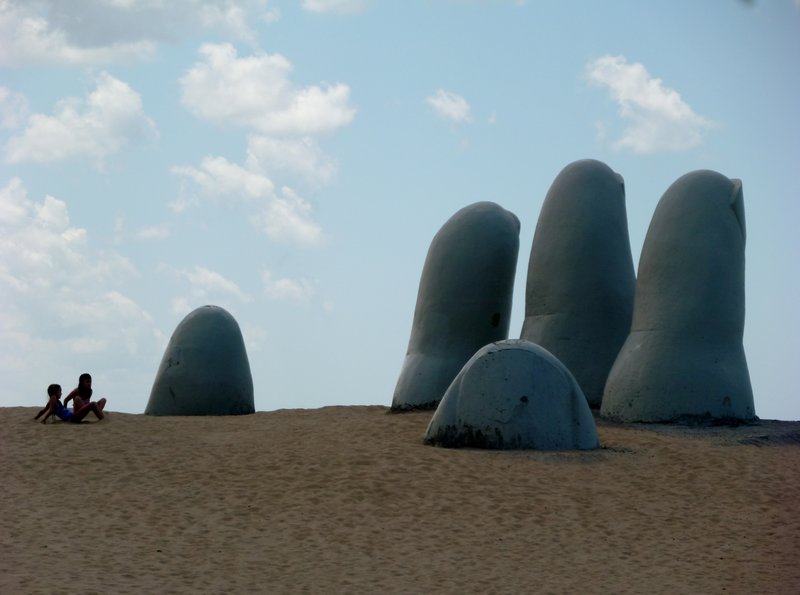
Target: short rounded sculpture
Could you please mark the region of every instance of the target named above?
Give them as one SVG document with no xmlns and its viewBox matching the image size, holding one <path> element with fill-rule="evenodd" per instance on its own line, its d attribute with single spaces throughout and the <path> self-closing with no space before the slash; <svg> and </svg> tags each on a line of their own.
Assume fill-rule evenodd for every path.
<svg viewBox="0 0 800 595">
<path fill-rule="evenodd" d="M 235 415 L 255 413 L 252 375 L 240 328 L 233 316 L 222 308 L 208 305 L 194 310 L 179 323 L 168 344 L 160 364 L 145 411 L 145 415 L 166 416 Z"/>
<path fill-rule="evenodd" d="M 519 245 L 520 222 L 514 214 L 491 202 L 478 202 L 459 210 L 443 225 L 431 242 L 421 276 L 407 353 L 395 389 L 391 408 L 395 411 L 432 408 L 440 401 L 449 384 L 467 360 L 484 344 L 508 338 L 514 281 Z"/>
<path fill-rule="evenodd" d="M 538 220 L 531 249 L 526 288 L 525 317 L 520 337 L 542 346 L 563 362 L 576 378 L 591 407 L 599 407 L 608 374 L 630 330 L 635 286 L 635 277 L 628 232 L 624 180 L 601 161 L 587 159 L 570 163 L 557 176 L 546 195 Z"/>
<path fill-rule="evenodd" d="M 424 443 L 447 447 L 472 447 L 494 449 L 534 449 L 549 450 L 598 448 L 599 444 L 595 423 L 589 406 L 576 380 L 565 366 L 544 348 L 524 340 L 507 340 L 483 346 L 466 364 L 447 390 L 432 418 L 424 438 Z"/>
<path fill-rule="evenodd" d="M 755 416 L 752 389 L 742 340 L 745 320 L 745 220 L 741 182 L 706 169 L 683 175 L 669 187 L 658 203 L 644 242 L 639 265 L 632 328 L 611 370 L 605 389 L 601 410 L 603 416 L 624 421 L 651 422 L 714 420 L 752 420 Z"/>
</svg>

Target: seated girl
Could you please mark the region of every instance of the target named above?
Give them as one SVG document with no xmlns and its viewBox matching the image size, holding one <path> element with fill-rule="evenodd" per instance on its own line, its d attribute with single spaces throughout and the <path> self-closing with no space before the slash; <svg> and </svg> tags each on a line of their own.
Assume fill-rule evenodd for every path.
<svg viewBox="0 0 800 595">
<path fill-rule="evenodd" d="M 79 376 L 78 386 L 68 394 L 64 401 L 64 406 L 66 407 L 71 399 L 73 402 L 73 414 L 84 405 L 90 403 L 93 391 L 92 388 L 92 379 L 91 375 L 87 373 L 84 373 Z"/>
</svg>

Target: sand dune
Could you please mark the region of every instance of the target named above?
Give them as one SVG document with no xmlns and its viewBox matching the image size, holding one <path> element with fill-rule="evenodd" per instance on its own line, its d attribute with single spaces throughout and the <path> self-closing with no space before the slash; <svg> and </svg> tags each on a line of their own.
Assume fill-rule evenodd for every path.
<svg viewBox="0 0 800 595">
<path fill-rule="evenodd" d="M 603 449 L 585 452 L 447 450 L 420 443 L 431 413 L 390 414 L 378 406 L 287 410 L 237 417 L 152 417 L 111 412 L 102 422 L 38 424 L 30 421 L 37 408 L 0 408 L 0 472 L 3 478 L 0 520 L 0 593 L 196 593 L 201 592 L 330 593 L 800 593 L 800 422 L 763 422 L 735 428 L 694 428 L 597 423 Z"/>
</svg>

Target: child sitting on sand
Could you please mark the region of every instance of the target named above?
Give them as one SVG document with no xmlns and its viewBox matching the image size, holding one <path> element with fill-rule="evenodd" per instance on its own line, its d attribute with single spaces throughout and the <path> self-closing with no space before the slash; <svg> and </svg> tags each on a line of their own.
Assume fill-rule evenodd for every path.
<svg viewBox="0 0 800 595">
<path fill-rule="evenodd" d="M 62 389 L 60 385 L 56 384 L 50 384 L 47 390 L 49 400 L 46 406 L 38 412 L 34 419 L 35 420 L 44 415 L 41 423 L 46 423 L 49 415 L 54 414 L 62 420 L 67 422 L 80 423 L 87 416 L 89 412 L 93 412 L 97 418 L 101 420 L 104 418 L 103 409 L 107 400 L 103 398 L 96 402 L 91 402 L 83 403 L 79 406 L 76 405 L 72 412 L 62 404 L 60 400 L 62 393 Z"/>
<path fill-rule="evenodd" d="M 88 373 L 84 373 L 79 376 L 78 386 L 68 394 L 64 401 L 64 406 L 66 407 L 70 400 L 73 400 L 73 414 L 84 405 L 88 404 L 91 400 L 92 394 L 92 376 Z"/>
</svg>

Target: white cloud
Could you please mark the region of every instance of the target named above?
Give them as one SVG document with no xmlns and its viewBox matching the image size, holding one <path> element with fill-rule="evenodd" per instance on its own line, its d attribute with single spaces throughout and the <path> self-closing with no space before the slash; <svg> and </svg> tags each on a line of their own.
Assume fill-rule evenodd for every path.
<svg viewBox="0 0 800 595">
<path fill-rule="evenodd" d="M 196 15 L 203 28 L 211 30 L 220 30 L 240 40 L 255 44 L 258 36 L 248 25 L 248 20 L 258 15 L 263 22 L 273 22 L 279 19 L 279 13 L 277 9 L 267 9 L 267 0 L 253 1 L 246 1 L 217 0 L 199 2 L 200 6 Z"/>
<path fill-rule="evenodd" d="M 684 102 L 678 92 L 664 85 L 660 79 L 651 77 L 643 65 L 639 63 L 629 64 L 623 56 L 606 55 L 588 64 L 587 73 L 589 80 L 593 83 L 607 88 L 611 96 L 619 104 L 619 114 L 628 124 L 622 135 L 612 146 L 617 149 L 629 149 L 637 153 L 650 153 L 663 150 L 681 150 L 691 148 L 701 142 L 705 131 L 714 124 L 697 114 Z"/>
<path fill-rule="evenodd" d="M 297 87 L 290 79 L 292 64 L 282 55 L 258 52 L 241 58 L 231 44 L 204 44 L 199 51 L 201 60 L 192 66 L 180 80 L 183 104 L 196 116 L 219 124 L 241 126 L 249 132 L 246 163 L 242 167 L 221 157 L 206 157 L 199 166 L 175 166 L 172 172 L 191 185 L 198 195 L 183 185 L 179 197 L 169 205 L 177 213 L 197 204 L 202 197 L 220 201 L 248 203 L 257 209 L 250 221 L 276 242 L 310 246 L 319 244 L 323 237 L 322 229 L 313 219 L 312 206 L 292 188 L 299 188 L 303 193 L 328 183 L 336 174 L 336 165 L 320 148 L 315 136 L 331 132 L 351 122 L 356 112 L 349 102 L 350 88 L 344 84 Z M 281 192 L 276 191 L 276 178 L 280 181 Z"/>
<path fill-rule="evenodd" d="M 18 225 L 27 217 L 32 207 L 32 203 L 28 199 L 26 190 L 20 178 L 13 178 L 6 187 L 0 189 L 0 228 Z"/>
<path fill-rule="evenodd" d="M 204 158 L 199 168 L 188 166 L 176 166 L 171 168 L 171 173 L 191 179 L 204 196 L 216 199 L 222 202 L 236 202 L 258 200 L 269 200 L 274 194 L 274 185 L 270 179 L 263 175 L 256 172 L 252 172 L 222 157 L 209 157 Z"/>
<path fill-rule="evenodd" d="M 256 53 L 252 56 L 239 58 L 236 49 L 231 44 L 204 44 L 199 51 L 203 61 L 197 62 L 180 80 L 183 104 L 197 117 L 218 123 L 238 125 L 263 133 L 273 134 L 310 135 L 330 132 L 351 122 L 356 112 L 349 104 L 350 88 L 344 84 L 313 86 L 297 88 L 288 80 L 292 67 L 289 61 L 279 54 Z"/>
<path fill-rule="evenodd" d="M 321 227 L 313 221 L 313 210 L 310 203 L 285 186 L 277 193 L 272 181 L 264 175 L 230 162 L 221 157 L 206 157 L 199 168 L 188 166 L 172 167 L 171 172 L 191 181 L 198 190 L 201 197 L 231 204 L 244 203 L 257 211 L 250 219 L 254 225 L 276 242 L 282 243 L 311 246 L 319 244 L 323 237 Z M 200 201 L 194 196 L 182 196 L 172 206 L 177 213 Z"/>
<path fill-rule="evenodd" d="M 3 0 L 0 4 L 0 66 L 22 66 L 44 64 L 53 64 L 81 66 L 131 60 L 149 60 L 155 55 L 155 45 L 152 41 L 143 39 L 125 42 L 115 41 L 100 45 L 85 45 L 73 39 L 70 30 L 58 23 L 51 23 L 46 15 L 53 11 L 49 2 L 27 3 L 8 0 Z M 85 19 L 77 18 L 72 22 L 83 23 Z M 65 24 L 70 24 L 65 18 Z"/>
<path fill-rule="evenodd" d="M 23 94 L 16 93 L 5 87 L 0 86 L 0 128 L 11 129 L 21 127 L 27 118 L 29 113 L 27 100 Z"/>
<path fill-rule="evenodd" d="M 189 313 L 192 309 L 190 304 L 188 298 L 184 297 L 177 297 L 172 299 L 171 304 L 171 310 L 174 314 L 181 315 L 185 315 Z"/>
<path fill-rule="evenodd" d="M 83 248 L 85 243 L 86 233 L 83 229 L 69 227 L 69 220 L 65 203 L 47 195 L 42 203 L 35 203 L 27 198 L 27 191 L 19 178 L 13 178 L 0 192 L 0 269 L 7 275 L 16 278 L 14 285 L 27 291 L 33 288 L 48 290 L 58 285 L 54 282 L 59 279 L 63 269 L 85 261 Z"/>
<path fill-rule="evenodd" d="M 72 225 L 66 202 L 48 195 L 40 203 L 29 199 L 24 184 L 17 177 L 0 189 L 0 300 L 3 304 L 0 319 L 4 344 L 0 358 L 0 368 L 33 377 L 46 361 L 48 370 L 76 354 L 112 358 L 125 357 L 152 343 L 154 327 L 150 315 L 123 293 L 124 284 L 137 280 L 138 272 L 127 258 L 114 252 L 108 253 L 91 249 L 86 230 Z"/>
<path fill-rule="evenodd" d="M 252 169 L 270 174 L 277 173 L 288 175 L 299 181 L 316 185 L 320 185 L 330 182 L 336 174 L 336 167 L 330 158 L 323 153 L 314 139 L 307 137 L 296 139 L 280 139 L 266 136 L 254 135 L 249 138 L 247 152 L 248 156 L 247 165 Z"/>
<path fill-rule="evenodd" d="M 188 192 L 185 188 L 184 184 L 181 184 L 181 188 L 177 197 L 166 204 L 174 213 L 179 214 L 184 212 L 193 207 L 197 206 L 199 202 L 196 197 L 188 193 Z"/>
<path fill-rule="evenodd" d="M 278 19 L 278 11 L 268 6 L 268 0 L 129 0 L 87 0 L 66 3 L 59 0 L 0 0 L 0 65 L 19 66 L 43 64 L 77 66 L 96 65 L 135 60 L 150 60 L 155 56 L 158 45 L 165 42 L 174 43 L 203 31 L 216 31 L 255 45 L 256 35 L 248 23 L 258 20 L 269 22 Z"/>
<path fill-rule="evenodd" d="M 70 97 L 56 104 L 55 115 L 32 114 L 28 119 L 26 128 L 20 134 L 10 138 L 5 147 L 5 158 L 9 163 L 31 162 L 50 162 L 79 157 L 90 157 L 101 167 L 105 158 L 119 151 L 132 141 L 155 138 L 157 134 L 155 123 L 144 113 L 140 96 L 128 84 L 102 71 L 96 79 L 96 87 L 84 101 Z"/>
<path fill-rule="evenodd" d="M 192 288 L 192 294 L 197 297 L 205 297 L 211 295 L 228 295 L 233 296 L 244 302 L 248 302 L 252 300 L 236 283 L 228 279 L 219 273 L 196 265 L 193 269 L 181 271 L 180 274 L 188 280 Z"/>
<path fill-rule="evenodd" d="M 136 319 L 149 320 L 150 316 L 132 300 L 116 290 L 108 290 L 95 295 L 84 296 L 84 299 L 66 300 L 59 300 L 55 305 L 56 310 L 60 312 L 63 318 L 75 324 L 89 325 L 98 318 L 109 320 L 117 316 L 121 319 Z"/>
<path fill-rule="evenodd" d="M 471 121 L 471 109 L 469 104 L 462 96 L 439 88 L 433 95 L 426 98 L 426 102 L 430 105 L 439 116 L 453 121 L 457 123 Z"/>
<path fill-rule="evenodd" d="M 36 220 L 41 223 L 43 227 L 57 231 L 64 231 L 69 225 L 69 218 L 67 210 L 66 203 L 48 195 L 43 204 L 35 204 Z"/>
<path fill-rule="evenodd" d="M 316 293 L 316 288 L 314 283 L 306 279 L 275 278 L 272 272 L 265 269 L 262 273 L 262 279 L 264 286 L 264 292 L 270 298 L 275 300 L 284 301 L 308 303 Z"/>
<path fill-rule="evenodd" d="M 280 196 L 275 197 L 267 206 L 265 210 L 253 217 L 253 222 L 267 234 L 274 241 L 299 245 L 312 246 L 320 244 L 324 237 L 320 226 L 312 220 L 312 208 L 310 203 L 295 193 L 289 187 L 282 187 Z"/>
<path fill-rule="evenodd" d="M 163 224 L 160 225 L 143 227 L 136 232 L 136 238 L 142 240 L 160 240 L 168 238 L 171 233 L 169 227 Z"/>
<path fill-rule="evenodd" d="M 366 0 L 303 0 L 302 7 L 309 12 L 320 13 L 327 13 L 350 14 L 360 12 L 366 7 Z"/>
<path fill-rule="evenodd" d="M 238 284 L 224 276 L 220 273 L 201 266 L 195 266 L 189 269 L 175 269 L 163 263 L 159 268 L 159 272 L 167 272 L 189 283 L 189 295 L 173 298 L 171 305 L 172 311 L 177 314 L 185 314 L 191 310 L 190 304 L 197 304 L 197 306 L 210 303 L 221 303 L 226 304 L 228 300 L 232 298 L 241 303 L 248 303 L 252 301 L 252 297 L 240 288 Z"/>
</svg>

